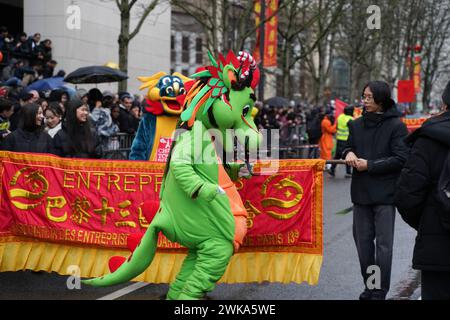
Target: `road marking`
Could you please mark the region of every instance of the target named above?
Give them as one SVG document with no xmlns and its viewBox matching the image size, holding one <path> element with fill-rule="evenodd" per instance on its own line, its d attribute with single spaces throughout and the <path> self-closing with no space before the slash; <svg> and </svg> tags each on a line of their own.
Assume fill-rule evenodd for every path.
<svg viewBox="0 0 450 320">
<path fill-rule="evenodd" d="M 148 283 L 143 282 L 139 282 L 121 289 L 105 296 L 101 298 L 97 299 L 98 300 L 114 300 L 121 297 L 126 295 L 130 293 L 146 286 L 150 284 Z"/>
</svg>

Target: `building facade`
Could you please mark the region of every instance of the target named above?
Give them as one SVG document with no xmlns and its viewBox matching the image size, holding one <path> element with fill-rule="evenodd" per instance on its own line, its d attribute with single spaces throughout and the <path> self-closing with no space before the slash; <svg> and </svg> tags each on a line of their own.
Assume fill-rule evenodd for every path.
<svg viewBox="0 0 450 320">
<path fill-rule="evenodd" d="M 0 6 L 7 8 L 12 7 L 23 12 L 23 30 L 30 35 L 39 32 L 42 36 L 42 40 L 51 39 L 53 43 L 53 59 L 58 62 L 57 70 L 63 69 L 68 73 L 80 67 L 92 65 L 103 65 L 109 62 L 118 63 L 118 39 L 120 32 L 120 13 L 114 0 L 23 0 L 18 1 L 0 0 Z M 137 79 L 138 76 L 148 76 L 160 71 L 170 72 L 171 9 L 167 3 L 163 3 L 154 10 L 145 21 L 139 34 L 130 42 L 128 74 L 129 75 L 128 88 L 130 92 L 137 93 L 140 83 Z M 133 9 L 131 16 L 131 30 L 133 30 L 138 21 L 139 11 L 137 7 Z M 106 84 L 97 86 L 101 89 L 117 90 L 117 84 Z"/>
</svg>

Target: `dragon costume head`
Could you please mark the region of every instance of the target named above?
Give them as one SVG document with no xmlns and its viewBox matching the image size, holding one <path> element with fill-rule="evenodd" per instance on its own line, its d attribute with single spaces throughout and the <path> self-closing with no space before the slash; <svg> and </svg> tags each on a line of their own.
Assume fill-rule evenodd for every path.
<svg viewBox="0 0 450 320">
<path fill-rule="evenodd" d="M 237 138 L 238 142 L 248 150 L 255 151 L 260 144 L 262 139 L 253 119 L 252 114 L 256 98 L 254 91 L 259 81 L 259 71 L 253 58 L 245 52 L 240 52 L 238 58 L 231 50 L 226 57 L 220 54 L 217 60 L 208 52 L 209 59 L 212 65 L 204 67 L 190 78 L 198 79 L 186 96 L 185 109 L 180 118 L 187 127 L 191 128 L 196 120 L 200 121 L 209 129 L 218 129 L 221 133 L 220 142 L 226 152 L 232 152 L 234 145 L 234 134 Z"/>
<path fill-rule="evenodd" d="M 145 111 L 157 115 L 168 114 L 166 115 L 178 116 L 182 113 L 184 101 L 192 80 L 179 73 L 174 73 L 173 75 L 169 75 L 164 72 L 160 72 L 150 77 L 141 77 L 137 78 L 144 84 L 139 88 L 142 90 L 148 88 L 148 92 L 146 102 Z"/>
</svg>

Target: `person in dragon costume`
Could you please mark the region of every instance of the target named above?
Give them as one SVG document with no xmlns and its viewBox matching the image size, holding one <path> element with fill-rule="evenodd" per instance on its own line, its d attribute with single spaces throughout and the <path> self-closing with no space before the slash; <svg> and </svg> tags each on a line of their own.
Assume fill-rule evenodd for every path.
<svg viewBox="0 0 450 320">
<path fill-rule="evenodd" d="M 129 158 L 131 160 L 166 162 L 167 158 L 167 154 L 165 150 L 170 149 L 172 135 L 175 130 L 183 109 L 184 102 L 186 95 L 194 81 L 186 77 L 179 73 L 169 75 L 164 72 L 160 72 L 150 77 L 139 77 L 138 79 L 143 83 L 139 90 L 148 89 L 148 91 L 143 110 L 144 114 L 139 126 L 136 136 L 133 141 Z"/>
<path fill-rule="evenodd" d="M 249 151 L 255 151 L 260 145 L 262 138 L 255 125 L 251 115 L 256 99 L 254 92 L 259 80 L 259 71 L 253 58 L 248 53 L 240 53 L 237 58 L 230 50 L 226 58 L 220 55 L 218 61 L 208 54 L 212 64 L 191 77 L 198 79 L 186 97 L 185 110 L 182 114 L 180 128 L 185 129 L 177 131 L 163 179 L 160 195 L 160 207 L 141 241 L 132 254 L 115 272 L 102 277 L 83 281 L 83 283 L 95 286 L 109 286 L 129 281 L 145 271 L 152 261 L 156 252 L 158 235 L 160 231 L 171 241 L 179 243 L 188 249 L 188 253 L 178 274 L 167 295 L 168 300 L 182 300 L 199 299 L 212 290 L 223 275 L 232 256 L 239 248 L 247 231 L 247 212 L 232 180 L 237 180 L 240 172 L 245 171 L 246 164 L 236 163 L 224 164 L 220 156 L 234 150 L 234 137 Z M 219 153 L 218 145 L 222 147 Z"/>
</svg>

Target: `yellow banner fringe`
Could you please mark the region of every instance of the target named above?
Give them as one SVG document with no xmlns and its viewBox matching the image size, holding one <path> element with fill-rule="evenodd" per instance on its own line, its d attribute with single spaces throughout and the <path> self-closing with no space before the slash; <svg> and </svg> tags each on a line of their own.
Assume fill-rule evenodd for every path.
<svg viewBox="0 0 450 320">
<path fill-rule="evenodd" d="M 98 277 L 109 273 L 108 262 L 110 257 L 120 255 L 127 257 L 130 252 L 124 251 L 89 247 L 71 246 L 53 243 L 33 241 L 19 242 L 13 240 L 0 243 L 0 272 L 5 272 L 27 270 L 53 272 L 63 275 L 70 275 L 69 266 L 79 266 L 82 278 Z M 228 283 L 277 282 L 286 284 L 291 282 L 298 283 L 306 282 L 310 285 L 318 285 L 319 277 L 323 257 L 318 255 L 288 252 L 251 252 L 249 253 L 239 253 L 233 256 L 226 272 L 219 283 Z M 169 283 L 174 280 L 184 260 L 185 254 L 173 253 L 157 253 L 150 267 L 142 274 L 132 281 L 155 283 Z"/>
</svg>

